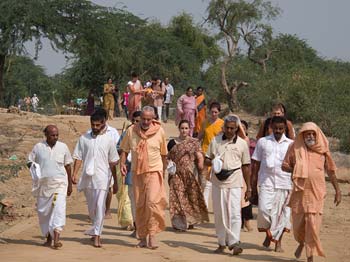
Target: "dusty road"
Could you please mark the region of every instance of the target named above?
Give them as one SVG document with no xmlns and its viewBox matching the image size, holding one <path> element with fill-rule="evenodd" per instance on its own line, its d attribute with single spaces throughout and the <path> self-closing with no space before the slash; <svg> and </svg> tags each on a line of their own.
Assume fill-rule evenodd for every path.
<svg viewBox="0 0 350 262">
<path fill-rule="evenodd" d="M 87 208 L 83 194 L 79 194 L 75 191 L 68 201 L 66 226 L 62 235 L 63 249 L 55 250 L 41 246 L 44 240 L 41 236 L 34 208 L 34 198 L 30 196 L 30 179 L 27 170 L 22 170 L 18 178 L 14 178 L 4 183 L 0 183 L 0 192 L 5 192 L 14 202 L 19 209 L 21 205 L 24 213 L 14 226 L 8 228 L 0 234 L 0 238 L 7 243 L 0 245 L 0 261 L 104 261 L 108 260 L 123 261 L 260 261 L 295 261 L 293 254 L 297 245 L 293 237 L 292 233 L 285 235 L 283 241 L 285 253 L 276 253 L 262 247 L 264 235 L 256 231 L 256 220 L 253 221 L 254 232 L 242 232 L 241 238 L 244 250 L 240 256 L 232 257 L 228 251 L 226 255 L 217 255 L 212 252 L 217 247 L 212 214 L 210 223 L 201 225 L 191 231 L 184 233 L 174 232 L 170 226 L 168 212 L 167 216 L 167 230 L 157 236 L 160 246 L 158 250 L 139 249 L 134 247 L 137 241 L 128 235 L 132 232 L 121 230 L 116 221 L 116 200 L 113 198 L 113 219 L 105 220 L 105 225 L 102 237 L 103 248 L 99 249 L 92 247 L 90 240 L 83 233 L 89 226 L 87 214 Z M 22 135 L 21 141 L 13 138 L 12 144 L 17 143 L 12 149 L 8 145 L 8 150 L 14 150 L 22 161 L 33 145 L 41 139 L 40 128 L 49 123 L 57 123 L 60 130 L 60 138 L 72 149 L 78 136 L 88 128 L 88 118 L 84 117 L 64 116 L 49 117 L 31 116 L 13 116 L 1 114 L 1 122 L 9 123 L 9 126 L 18 125 L 16 129 L 9 129 L 5 136 L 12 134 Z M 342 184 L 343 196 L 343 203 L 336 209 L 333 204 L 333 188 L 327 183 L 328 194 L 326 201 L 321 237 L 327 258 L 316 258 L 315 261 L 343 262 L 350 261 L 350 198 L 347 194 L 349 188 L 348 184 Z M 168 136 L 174 136 L 177 132 L 173 124 L 169 123 L 165 127 Z M 122 120 L 112 121 L 111 125 L 118 128 L 122 128 Z M 0 132 L 0 142 L 3 133 Z M 301 261 L 305 261 L 304 254 Z"/>
</svg>

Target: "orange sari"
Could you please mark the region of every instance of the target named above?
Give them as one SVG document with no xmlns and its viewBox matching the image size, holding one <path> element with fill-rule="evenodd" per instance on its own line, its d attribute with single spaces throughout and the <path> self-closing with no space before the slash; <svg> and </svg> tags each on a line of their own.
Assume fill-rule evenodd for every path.
<svg viewBox="0 0 350 262">
<path fill-rule="evenodd" d="M 205 97 L 202 93 L 202 95 L 196 97 L 197 116 L 195 120 L 195 123 L 194 132 L 198 134 L 202 129 L 203 123 L 206 118 L 206 112 L 207 108 L 205 98 Z"/>
<path fill-rule="evenodd" d="M 129 119 L 131 119 L 134 112 L 140 110 L 141 110 L 141 100 L 142 96 L 141 93 L 134 93 L 142 90 L 142 86 L 139 80 L 136 81 L 136 82 L 129 86 L 130 93 L 129 96 L 128 105 L 128 109 Z"/>
</svg>

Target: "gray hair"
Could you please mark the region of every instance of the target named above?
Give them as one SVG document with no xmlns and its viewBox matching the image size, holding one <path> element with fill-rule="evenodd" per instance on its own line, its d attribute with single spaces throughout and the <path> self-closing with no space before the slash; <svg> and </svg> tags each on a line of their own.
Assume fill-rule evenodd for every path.
<svg viewBox="0 0 350 262">
<path fill-rule="evenodd" d="M 151 106 L 144 106 L 142 109 L 142 113 L 145 112 L 152 112 L 155 116 L 155 111 L 153 107 Z"/>
<path fill-rule="evenodd" d="M 231 114 L 231 115 L 226 116 L 224 119 L 224 124 L 228 123 L 229 122 L 235 122 L 238 127 L 241 123 L 240 118 L 236 115 Z"/>
</svg>

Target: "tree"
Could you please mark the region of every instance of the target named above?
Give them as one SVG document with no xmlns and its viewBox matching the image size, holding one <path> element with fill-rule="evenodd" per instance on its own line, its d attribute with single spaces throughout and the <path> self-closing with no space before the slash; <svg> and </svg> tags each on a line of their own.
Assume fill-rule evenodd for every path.
<svg viewBox="0 0 350 262">
<path fill-rule="evenodd" d="M 79 26 L 83 16 L 87 16 L 93 12 L 96 8 L 90 1 L 82 0 L 23 0 L 19 1 L 3 0 L 0 3 L 1 16 L 0 17 L 0 103 L 4 103 L 5 86 L 4 85 L 4 72 L 7 59 L 10 55 L 17 55 L 26 54 L 25 42 L 35 40 L 35 56 L 37 56 L 39 51 L 42 47 L 42 37 L 49 39 L 52 47 L 55 49 L 67 50 L 71 40 L 75 37 L 73 34 Z"/>
<path fill-rule="evenodd" d="M 259 59 L 254 58 L 254 51 L 263 45 L 271 39 L 272 30 L 270 25 L 266 22 L 276 17 L 279 13 L 279 9 L 272 6 L 270 1 L 256 0 L 248 2 L 243 0 L 211 0 L 207 9 L 208 16 L 206 20 L 209 24 L 219 31 L 218 38 L 224 41 L 226 51 L 221 63 L 221 86 L 227 95 L 229 107 L 231 111 L 238 110 L 237 94 L 240 89 L 248 85 L 247 81 L 236 79 L 227 79 L 226 69 L 228 65 L 233 63 L 243 44 L 248 45 L 248 56 L 250 60 L 261 65 L 266 72 L 266 62 L 271 56 L 272 50 L 267 50 L 264 57 Z"/>
</svg>

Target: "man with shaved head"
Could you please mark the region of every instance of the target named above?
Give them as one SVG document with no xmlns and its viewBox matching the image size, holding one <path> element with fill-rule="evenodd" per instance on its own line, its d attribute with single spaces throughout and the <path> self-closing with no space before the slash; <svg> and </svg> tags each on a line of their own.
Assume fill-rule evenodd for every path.
<svg viewBox="0 0 350 262">
<path fill-rule="evenodd" d="M 128 129 L 126 134 L 121 143 L 120 148 L 122 151 L 120 168 L 123 176 L 127 174 L 126 159 L 130 151 L 132 156 L 131 167 L 131 171 L 133 175 L 132 180 L 133 189 L 136 208 L 136 224 L 137 234 L 141 241 L 137 246 L 143 248 L 147 247 L 154 250 L 158 247 L 155 241 L 155 235 L 165 229 L 165 209 L 166 205 L 165 190 L 163 182 L 164 176 L 164 171 L 167 165 L 166 163 L 167 149 L 165 136 L 165 132 L 158 121 L 154 120 L 155 114 L 154 108 L 150 106 L 145 106 L 142 111 L 141 116 L 141 121 L 137 124 L 135 124 Z"/>
<path fill-rule="evenodd" d="M 37 210 L 42 234 L 46 237 L 46 241 L 44 245 L 57 249 L 63 246 L 59 240 L 60 234 L 65 224 L 66 210 L 66 195 L 70 196 L 72 192 L 71 167 L 73 160 L 67 145 L 57 140 L 59 136 L 58 128 L 54 125 L 48 125 L 44 130 L 46 140 L 36 144 L 29 156 L 28 166 L 30 166 L 32 176 L 36 178 L 34 181 L 36 186 L 33 190 L 33 195 L 37 197 Z M 54 243 L 52 247 L 52 239 Z M 33 173 L 37 174 L 33 176 Z"/>
</svg>

